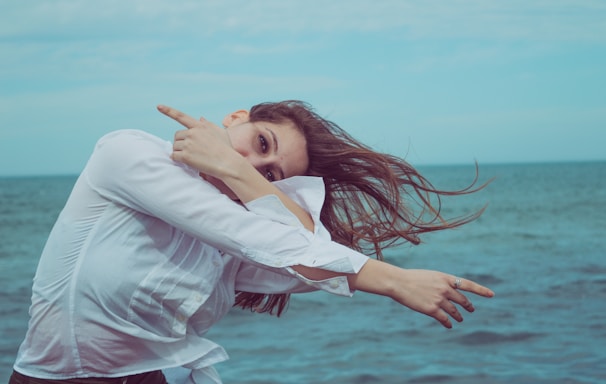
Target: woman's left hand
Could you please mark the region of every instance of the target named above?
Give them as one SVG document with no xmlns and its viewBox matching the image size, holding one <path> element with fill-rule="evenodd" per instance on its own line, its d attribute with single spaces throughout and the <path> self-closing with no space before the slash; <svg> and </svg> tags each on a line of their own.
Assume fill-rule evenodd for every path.
<svg viewBox="0 0 606 384">
<path fill-rule="evenodd" d="M 460 306 L 468 312 L 473 312 L 475 308 L 471 302 L 461 291 L 465 291 L 480 296 L 490 298 L 494 296 L 494 292 L 488 288 L 468 279 L 459 278 L 449 274 L 432 270 L 423 270 L 405 269 L 370 258 L 365 265 L 358 273 L 349 277 L 350 286 L 356 289 L 371 293 L 378 294 L 390 297 L 397 302 L 413 310 L 431 317 L 438 321 L 446 328 L 452 328 L 451 317 L 458 322 L 464 321 L 462 316 L 456 305 Z"/>
</svg>

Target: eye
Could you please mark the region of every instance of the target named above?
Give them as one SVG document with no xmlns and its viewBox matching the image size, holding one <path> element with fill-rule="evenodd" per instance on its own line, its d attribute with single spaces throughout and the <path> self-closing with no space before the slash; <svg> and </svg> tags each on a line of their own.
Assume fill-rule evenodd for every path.
<svg viewBox="0 0 606 384">
<path fill-rule="evenodd" d="M 275 177 L 273 173 L 270 169 L 266 169 L 265 173 L 265 177 L 271 182 L 275 181 Z"/>
<path fill-rule="evenodd" d="M 268 145 L 267 141 L 263 135 L 259 135 L 259 142 L 262 153 L 266 153 L 268 149 Z"/>
</svg>

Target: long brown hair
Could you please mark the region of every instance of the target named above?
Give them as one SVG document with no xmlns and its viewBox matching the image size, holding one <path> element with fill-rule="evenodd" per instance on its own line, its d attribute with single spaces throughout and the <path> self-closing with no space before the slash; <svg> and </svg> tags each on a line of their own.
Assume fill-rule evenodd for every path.
<svg viewBox="0 0 606 384">
<path fill-rule="evenodd" d="M 257 104 L 250 111 L 250 122 L 262 121 L 280 124 L 290 122 L 303 133 L 306 140 L 309 163 L 307 175 L 322 177 L 325 183 L 326 195 L 320 218 L 334 241 L 367 255 L 373 255 L 382 260 L 382 249 L 408 242 L 416 245 L 421 242 L 419 235 L 423 233 L 457 227 L 476 219 L 483 211 L 474 212 L 466 216 L 447 220 L 441 216 L 441 197 L 473 193 L 488 184 L 478 185 L 478 167 L 472 181 L 467 187 L 455 191 L 438 190 L 423 176 L 402 158 L 376 151 L 356 140 L 336 124 L 321 117 L 306 103 L 295 100 Z M 257 311 L 281 314 L 289 302 L 289 294 L 261 294 L 237 292 L 235 305 Z"/>
</svg>

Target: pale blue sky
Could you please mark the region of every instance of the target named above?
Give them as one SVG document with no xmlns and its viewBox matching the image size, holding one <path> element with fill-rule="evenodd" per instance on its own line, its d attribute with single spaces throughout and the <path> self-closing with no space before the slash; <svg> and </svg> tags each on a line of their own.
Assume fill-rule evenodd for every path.
<svg viewBox="0 0 606 384">
<path fill-rule="evenodd" d="M 414 165 L 519 162 L 606 160 L 606 0 L 415 1 L 316 1 L 215 1 L 35 0 L 31 1 L 2 1 L 0 12 L 0 175 L 74 174 L 80 172 L 97 139 L 106 132 L 124 128 L 140 128 L 170 140 L 177 125 L 154 110 L 160 102 L 219 123 L 226 113 L 261 102 L 294 98 L 310 102 L 317 111 L 376 149 L 404 156 Z"/>
</svg>

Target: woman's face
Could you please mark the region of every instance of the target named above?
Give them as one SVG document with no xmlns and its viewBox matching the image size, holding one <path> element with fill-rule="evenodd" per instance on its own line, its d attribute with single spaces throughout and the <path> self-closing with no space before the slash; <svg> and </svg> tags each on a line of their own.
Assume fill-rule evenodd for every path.
<svg viewBox="0 0 606 384">
<path fill-rule="evenodd" d="M 247 111 L 237 111 L 226 117 L 223 122 L 234 149 L 244 157 L 265 177 L 271 181 L 279 180 L 293 176 L 304 175 L 309 165 L 305 136 L 290 123 L 278 124 L 266 122 L 249 122 Z"/>
</svg>

